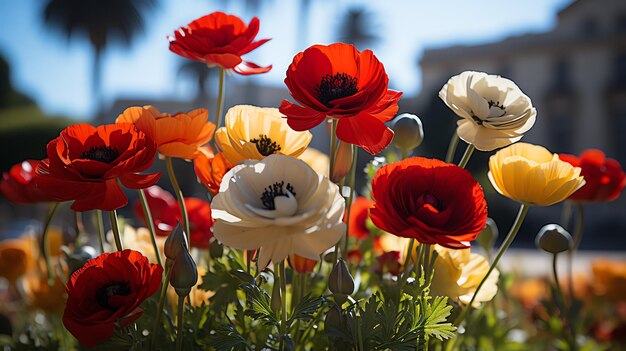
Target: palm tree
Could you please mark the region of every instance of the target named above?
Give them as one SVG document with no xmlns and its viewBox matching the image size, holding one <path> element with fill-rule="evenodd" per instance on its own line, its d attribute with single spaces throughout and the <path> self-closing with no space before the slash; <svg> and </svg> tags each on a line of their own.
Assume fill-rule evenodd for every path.
<svg viewBox="0 0 626 351">
<path fill-rule="evenodd" d="M 339 40 L 343 42 L 352 44 L 360 50 L 372 47 L 380 41 L 380 37 L 377 33 L 377 25 L 372 23 L 374 22 L 372 14 L 363 8 L 352 8 L 347 11 L 341 22 L 339 30 Z"/>
<path fill-rule="evenodd" d="M 102 96 L 100 91 L 102 75 L 102 54 L 111 41 L 119 40 L 128 46 L 138 32 L 142 31 L 144 27 L 143 11 L 154 8 L 158 0 L 49 0 L 45 6 L 43 15 L 45 23 L 62 33 L 69 39 L 76 34 L 86 36 L 93 49 L 94 54 L 92 65 L 92 89 L 93 95 L 96 100 L 96 112 L 101 113 Z"/>
</svg>

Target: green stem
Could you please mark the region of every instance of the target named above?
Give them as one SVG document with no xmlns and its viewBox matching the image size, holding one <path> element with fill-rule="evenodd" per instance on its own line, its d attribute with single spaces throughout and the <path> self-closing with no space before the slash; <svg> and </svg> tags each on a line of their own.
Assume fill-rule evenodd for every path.
<svg viewBox="0 0 626 351">
<path fill-rule="evenodd" d="M 459 138 L 456 131 L 453 134 L 448 147 L 445 160 L 446 163 L 452 163 L 456 150 L 458 144 L 460 139 Z"/>
<path fill-rule="evenodd" d="M 561 220 L 560 222 L 562 227 L 566 229 L 569 227 L 569 223 L 571 218 L 572 210 L 572 202 L 568 200 L 566 200 L 563 204 L 561 215 Z"/>
<path fill-rule="evenodd" d="M 410 274 L 409 265 L 412 257 L 414 244 L 415 244 L 415 239 L 411 238 L 410 240 L 405 259 L 404 264 L 402 275 L 398 283 L 401 288 L 405 285 L 408 278 Z"/>
<path fill-rule="evenodd" d="M 45 219 L 43 228 L 42 237 L 42 253 L 45 261 L 48 278 L 48 285 L 52 287 L 55 283 L 55 278 L 52 271 L 52 265 L 50 257 L 49 248 L 48 235 L 49 227 L 54 216 L 57 211 L 59 206 L 58 201 L 51 206 Z"/>
<path fill-rule="evenodd" d="M 561 288 L 559 281 L 557 265 L 557 258 L 558 254 L 553 254 L 552 265 L 553 277 L 555 285 L 556 296 L 554 298 L 556 306 L 559 308 L 561 319 L 568 319 L 571 317 L 566 303 L 565 296 Z M 570 346 L 569 350 L 574 351 L 577 349 L 576 334 L 575 328 L 570 319 L 569 323 L 563 323 L 564 325 L 568 325 L 569 333 L 564 330 L 563 332 L 563 336 Z"/>
<path fill-rule="evenodd" d="M 286 285 L 286 281 L 285 260 L 282 260 L 279 266 L 280 274 L 279 273 L 281 296 L 281 314 L 280 333 L 279 350 L 283 351 L 285 346 L 284 341 L 285 336 L 287 332 L 286 328 L 287 318 L 287 306 Z"/>
<path fill-rule="evenodd" d="M 407 150 L 403 148 L 399 151 L 401 151 L 401 160 L 403 160 L 407 158 L 408 156 L 408 150 Z"/>
<path fill-rule="evenodd" d="M 141 202 L 144 215 L 151 235 L 151 239 L 156 258 L 157 258 L 157 263 L 162 266 L 162 261 L 158 247 L 156 239 L 156 233 L 153 220 L 149 206 L 146 198 L 144 189 L 139 189 L 138 194 Z"/>
<path fill-rule="evenodd" d="M 104 235 L 105 237 L 102 211 L 100 210 L 95 210 L 96 218 L 96 224 L 98 235 L 98 239 L 101 253 L 105 253 L 105 248 L 104 244 L 105 240 Z"/>
<path fill-rule="evenodd" d="M 469 143 L 458 165 L 459 167 L 464 168 L 465 168 L 475 149 L 474 145 Z"/>
<path fill-rule="evenodd" d="M 219 67 L 219 81 L 218 94 L 216 114 L 216 130 L 220 127 L 223 110 L 224 103 L 225 83 L 225 69 Z"/>
<path fill-rule="evenodd" d="M 582 203 L 576 203 L 576 213 L 577 215 L 576 220 L 576 224 L 573 237 L 573 247 L 572 251 L 577 251 L 581 243 L 584 230 L 584 207 Z"/>
<path fill-rule="evenodd" d="M 162 281 L 160 294 L 157 307 L 156 314 L 152 330 L 150 336 L 149 349 L 153 349 L 152 347 L 154 344 L 157 330 L 160 324 L 162 316 L 165 303 L 171 270 L 171 267 L 173 263 L 171 260 L 166 260 Z"/>
<path fill-rule="evenodd" d="M 165 158 L 167 172 L 169 177 L 181 210 L 181 214 L 183 219 L 184 229 L 186 233 L 187 237 L 187 242 L 190 243 L 190 227 L 189 220 L 182 190 L 179 184 L 174 171 L 171 157 L 167 156 Z"/>
<path fill-rule="evenodd" d="M 184 313 L 184 301 L 185 297 L 183 296 L 179 296 L 178 298 L 177 317 L 178 315 L 177 322 L 176 347 L 176 351 L 181 351 L 182 349 L 182 342 L 184 337 L 183 332 L 184 334 L 184 319 L 183 321 Z"/>
<path fill-rule="evenodd" d="M 515 238 L 529 209 L 529 205 L 525 204 L 521 204 L 518 214 L 511 228 L 498 252 L 487 273 L 478 286 L 472 297 L 472 298 L 454 324 L 458 326 L 465 318 L 467 314 L 472 308 L 473 303 L 480 290 L 496 266 L 503 255 Z"/>
<path fill-rule="evenodd" d="M 356 171 L 358 150 L 356 146 L 352 144 L 352 156 L 353 158 L 350 170 L 350 181 L 349 179 L 350 192 L 346 206 L 346 230 L 344 246 L 342 254 L 344 258 L 347 258 L 347 253 L 349 248 L 350 236 L 349 238 L 350 223 L 351 209 L 354 198 L 356 178 Z"/>
<path fill-rule="evenodd" d="M 122 251 L 123 247 L 121 239 L 120 230 L 118 222 L 118 219 L 116 210 L 111 210 L 113 211 L 109 211 L 110 215 L 110 220 L 114 238 L 116 246 L 117 251 Z"/>
<path fill-rule="evenodd" d="M 330 144 L 329 157 L 329 177 L 332 178 L 334 172 L 335 164 L 337 149 L 337 140 L 336 135 L 337 125 L 337 121 L 335 118 L 331 118 Z"/>
<path fill-rule="evenodd" d="M 557 305 L 562 304 L 563 308 L 565 307 L 565 301 L 563 293 L 559 283 L 557 267 L 557 258 L 558 254 L 553 254 L 552 266 L 553 276 L 555 284 L 556 294 L 555 298 Z"/>
</svg>

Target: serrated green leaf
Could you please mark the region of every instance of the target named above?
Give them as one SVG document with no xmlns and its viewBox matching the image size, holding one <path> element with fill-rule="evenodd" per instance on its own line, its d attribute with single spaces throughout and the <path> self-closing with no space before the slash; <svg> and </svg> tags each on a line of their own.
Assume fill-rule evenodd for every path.
<svg viewBox="0 0 626 351">
<path fill-rule="evenodd" d="M 248 283 L 240 284 L 240 288 L 246 293 L 246 305 L 247 307 L 244 313 L 248 316 L 256 320 L 260 321 L 264 324 L 270 326 L 278 326 L 279 322 L 278 317 L 271 307 L 269 294 L 254 284 Z"/>
</svg>

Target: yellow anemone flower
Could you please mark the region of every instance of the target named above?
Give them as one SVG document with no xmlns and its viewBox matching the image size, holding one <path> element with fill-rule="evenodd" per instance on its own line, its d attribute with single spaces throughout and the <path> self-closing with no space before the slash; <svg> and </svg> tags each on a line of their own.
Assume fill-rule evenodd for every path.
<svg viewBox="0 0 626 351">
<path fill-rule="evenodd" d="M 128 108 L 116 118 L 116 123 L 131 123 L 135 124 L 136 128 L 144 133 L 156 143 L 160 154 L 165 156 L 192 160 L 200 154 L 199 148 L 211 140 L 216 125 L 207 121 L 209 112 L 205 109 L 196 109 L 186 113 L 169 114 L 160 112 L 155 108 L 151 106 L 145 106 L 143 107 L 132 107 Z"/>
<path fill-rule="evenodd" d="M 516 143 L 499 151 L 490 158 L 488 176 L 493 186 L 500 194 L 527 205 L 548 206 L 565 200 L 574 192 L 585 184 L 585 179 L 580 175 L 581 169 L 559 159 L 558 154 L 553 154 L 541 146 L 524 143 Z"/>
<path fill-rule="evenodd" d="M 299 156 L 299 159 L 303 161 L 309 165 L 316 173 L 328 176 L 329 170 L 329 157 L 322 152 L 316 149 L 309 147 Z"/>
<path fill-rule="evenodd" d="M 215 136 L 218 144 L 228 161 L 235 165 L 241 161 L 248 159 L 259 160 L 272 154 L 281 154 L 296 157 L 302 154 L 313 137 L 309 131 L 297 132 L 291 129 L 277 108 L 264 108 L 247 105 L 238 105 L 229 109 L 225 116 L 225 126 L 218 129 Z"/>
<path fill-rule="evenodd" d="M 484 278 L 490 267 L 489 263 L 485 257 L 475 253 L 471 253 L 469 249 L 453 250 L 435 244 L 434 249 L 438 254 L 435 261 L 434 274 L 431 284 L 431 293 L 435 296 L 447 296 L 452 299 L 456 299 L 464 304 L 468 304 L 472 299 L 480 283 Z M 497 284 L 499 277 L 499 273 L 496 268 L 491 273 L 474 300 L 473 306 L 478 307 L 481 302 L 490 301 L 496 294 L 498 289 Z"/>
</svg>

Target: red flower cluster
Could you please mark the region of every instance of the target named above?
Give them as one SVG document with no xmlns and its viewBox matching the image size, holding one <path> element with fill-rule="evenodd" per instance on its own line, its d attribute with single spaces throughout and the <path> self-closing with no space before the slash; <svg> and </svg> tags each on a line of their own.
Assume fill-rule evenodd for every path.
<svg viewBox="0 0 626 351">
<path fill-rule="evenodd" d="M 214 13 L 204 16 L 175 31 L 174 37 L 168 37 L 171 51 L 183 57 L 208 64 L 210 66 L 217 66 L 224 69 L 231 69 L 238 74 L 247 75 L 265 73 L 271 70 L 272 66 L 262 67 L 254 63 L 243 60 L 241 56 L 255 49 L 271 39 L 254 40 L 259 30 L 260 23 L 258 18 L 253 18 L 247 26 L 240 18 L 220 12 Z"/>
<path fill-rule="evenodd" d="M 449 248 L 460 249 L 469 247 L 469 242 L 475 239 L 485 226 L 487 218 L 487 206 L 482 188 L 467 170 L 439 160 L 414 157 L 383 166 L 376 174 L 372 182 L 372 195 L 376 205 L 370 210 L 370 217 L 375 225 L 385 231 L 401 237 L 414 238 L 419 242 L 425 244 L 438 244 Z"/>
<path fill-rule="evenodd" d="M 142 175 L 136 173 L 146 170 L 152 165 L 157 149 L 155 143 L 135 128 L 133 124 L 116 124 L 94 127 L 88 124 L 78 124 L 65 128 L 57 138 L 47 144 L 47 159 L 41 161 L 36 170 L 36 185 L 44 192 L 57 201 L 75 200 L 71 208 L 76 211 L 101 210 L 114 210 L 125 206 L 128 201 L 119 184 L 118 179 L 124 186 L 134 189 L 144 188 L 156 184 L 161 173 Z"/>
<path fill-rule="evenodd" d="M 40 161 L 32 160 L 27 160 L 11 167 L 10 172 L 3 172 L 0 182 L 0 193 L 11 202 L 19 204 L 28 204 L 42 202 L 52 201 L 52 198 L 37 188 L 34 181 L 36 168 Z"/>
<path fill-rule="evenodd" d="M 157 186 L 153 186 L 145 190 L 146 197 L 152 216 L 154 225 L 157 235 L 164 236 L 168 236 L 178 222 L 182 220 L 180 207 L 176 199 L 168 192 Z M 209 203 L 203 200 L 196 198 L 186 198 L 184 199 L 190 223 L 190 243 L 192 247 L 203 248 L 208 248 L 213 234 L 211 229 L 214 221 L 211 216 L 211 208 Z M 143 222 L 147 224 L 140 201 L 134 203 L 134 209 L 135 213 Z"/>
<path fill-rule="evenodd" d="M 345 142 L 357 145 L 372 154 L 378 153 L 390 143 L 393 137 L 393 131 L 384 124 L 395 116 L 398 110 L 398 102 L 402 93 L 388 89 L 388 77 L 382 64 L 369 49 L 360 53 L 352 44 L 336 43 L 328 46 L 314 45 L 296 55 L 287 71 L 285 82 L 292 96 L 302 107 L 284 100 L 280 107 L 280 112 L 286 115 L 290 128 L 299 131 L 308 130 L 318 125 L 328 117 L 338 118 L 337 137 Z"/>
<path fill-rule="evenodd" d="M 148 259 L 139 252 L 131 250 L 126 250 L 110 253 L 105 253 L 89 261 L 82 267 L 72 274 L 66 286 L 68 298 L 63 317 L 63 324 L 84 346 L 91 347 L 113 336 L 116 327 L 125 327 L 140 317 L 143 311 L 139 306 L 142 302 L 155 293 L 160 286 L 162 278 L 162 266 L 149 263 Z"/>
<path fill-rule="evenodd" d="M 589 202 L 598 201 L 611 201 L 618 198 L 622 190 L 626 185 L 626 175 L 623 171 L 618 161 L 610 158 L 606 158 L 602 151 L 595 149 L 591 149 L 583 152 L 580 157 L 567 154 L 560 154 L 558 158 L 575 166 L 581 168 L 581 174 L 585 180 L 586 184 L 570 196 L 569 199 L 577 201 L 585 201 Z"/>
</svg>

